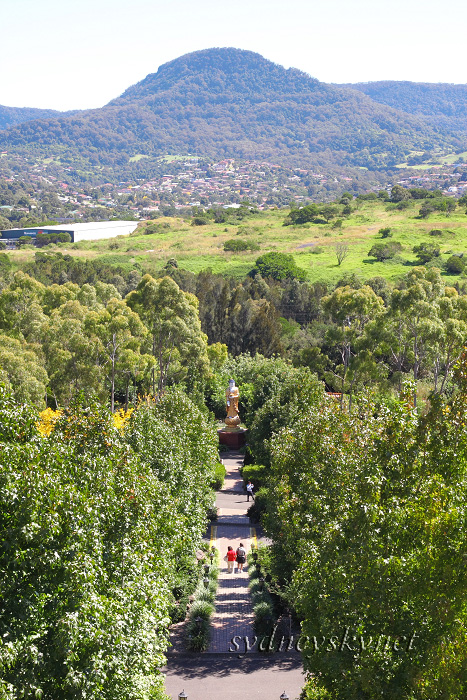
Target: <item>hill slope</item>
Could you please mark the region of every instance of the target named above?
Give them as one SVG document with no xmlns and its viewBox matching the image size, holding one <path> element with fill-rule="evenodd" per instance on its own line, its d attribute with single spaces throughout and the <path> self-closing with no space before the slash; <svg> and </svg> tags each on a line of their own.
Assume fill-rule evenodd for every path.
<svg viewBox="0 0 467 700">
<path fill-rule="evenodd" d="M 43 119 L 51 117 L 58 117 L 66 113 L 63 113 L 55 110 L 47 109 L 25 108 L 6 107 L 6 106 L 0 105 L 0 130 L 6 129 L 11 126 L 33 120 L 38 119 Z"/>
<path fill-rule="evenodd" d="M 308 166 L 385 168 L 401 161 L 406 153 L 414 149 L 426 150 L 434 145 L 460 147 L 465 144 L 459 139 L 440 133 L 418 116 L 407 114 L 376 102 L 358 90 L 325 84 L 296 69 L 285 69 L 252 52 L 229 48 L 219 48 L 192 53 L 165 64 L 104 107 L 46 120 L 32 121 L 10 128 L 0 134 L 0 147 L 9 149 L 24 148 L 50 152 L 51 148 L 67 150 L 94 163 L 123 164 L 133 154 L 162 155 L 169 153 L 192 153 L 215 158 L 230 157 L 267 159 L 290 165 Z"/>
<path fill-rule="evenodd" d="M 377 81 L 367 83 L 347 84 L 340 87 L 351 88 L 362 92 L 369 96 L 374 101 L 422 118 L 428 123 L 449 132 L 467 135 L 467 84 L 452 84 L 440 83 L 436 84 L 401 81 Z"/>
</svg>

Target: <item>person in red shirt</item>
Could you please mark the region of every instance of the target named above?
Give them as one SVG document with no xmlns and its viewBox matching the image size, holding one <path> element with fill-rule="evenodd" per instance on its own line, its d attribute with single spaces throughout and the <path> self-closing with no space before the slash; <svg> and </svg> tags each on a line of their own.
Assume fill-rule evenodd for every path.
<svg viewBox="0 0 467 700">
<path fill-rule="evenodd" d="M 234 566 L 234 563 L 236 559 L 236 553 L 233 549 L 232 546 L 228 546 L 228 549 L 226 557 L 227 557 L 228 570 L 227 572 L 232 574 Z"/>
</svg>

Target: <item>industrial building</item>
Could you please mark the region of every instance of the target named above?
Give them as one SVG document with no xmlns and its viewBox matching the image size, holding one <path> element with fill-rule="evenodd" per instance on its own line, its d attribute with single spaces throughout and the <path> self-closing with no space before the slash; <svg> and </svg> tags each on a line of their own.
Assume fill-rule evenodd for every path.
<svg viewBox="0 0 467 700">
<path fill-rule="evenodd" d="M 139 222 L 137 221 L 105 221 L 103 222 L 71 223 L 70 224 L 0 230 L 1 239 L 11 246 L 16 246 L 18 239 L 23 236 L 27 236 L 31 238 L 31 244 L 34 244 L 37 234 L 68 233 L 72 242 L 77 242 L 83 240 L 94 240 L 110 238 L 122 235 L 127 235 L 135 230 Z"/>
</svg>

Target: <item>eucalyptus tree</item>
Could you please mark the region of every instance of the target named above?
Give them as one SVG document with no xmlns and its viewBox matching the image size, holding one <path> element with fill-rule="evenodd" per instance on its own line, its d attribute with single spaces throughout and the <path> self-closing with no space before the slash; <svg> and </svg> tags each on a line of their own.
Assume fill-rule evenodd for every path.
<svg viewBox="0 0 467 700">
<path fill-rule="evenodd" d="M 48 315 L 54 310 L 58 308 L 63 304 L 76 298 L 80 290 L 79 285 L 69 282 L 60 285 L 58 284 L 54 284 L 48 285 L 45 289 L 42 300 L 43 311 Z"/>
<path fill-rule="evenodd" d="M 41 408 L 45 407 L 46 388 L 48 384 L 48 378 L 46 370 L 39 354 L 35 352 L 34 346 L 30 346 L 24 341 L 0 333 L 0 378 L 10 386 L 13 395 L 16 400 L 33 404 Z"/>
<path fill-rule="evenodd" d="M 349 393 L 349 409 L 351 408 L 352 396 L 356 382 L 359 376 L 359 369 L 363 369 L 364 363 L 355 361 L 359 351 L 364 348 L 359 342 L 364 332 L 366 324 L 372 319 L 376 318 L 384 312 L 384 302 L 368 285 L 363 285 L 358 291 L 349 286 L 337 287 L 333 293 L 323 298 L 322 303 L 324 312 L 335 324 L 327 331 L 326 338 L 328 344 L 336 349 L 341 361 L 329 374 L 339 386 L 341 396 L 340 400 L 341 408 L 343 407 L 344 393 Z M 367 354 L 366 359 L 367 368 L 369 359 Z"/>
<path fill-rule="evenodd" d="M 442 308 L 447 306 L 442 307 L 441 300 L 445 297 L 443 281 L 438 270 L 417 267 L 406 276 L 398 289 L 393 290 L 386 312 L 372 323 L 367 330 L 368 334 L 378 346 L 378 351 L 393 369 L 400 382 L 403 374 L 410 371 L 416 384 L 419 380 L 422 373 L 433 365 L 437 349 L 450 346 L 450 341 L 442 338 L 445 333 Z M 416 385 L 413 400 L 416 404 Z"/>
<path fill-rule="evenodd" d="M 170 381 L 181 381 L 189 375 L 195 376 L 204 375 L 208 370 L 207 339 L 201 328 L 198 311 L 198 302 L 194 295 L 182 291 L 174 281 L 168 277 L 156 280 L 149 275 L 145 275 L 134 291 L 130 292 L 126 299 L 128 306 L 139 314 L 149 331 L 151 337 L 152 353 L 158 369 L 157 392 L 159 396 Z M 152 384 L 153 394 L 156 395 L 156 372 L 154 367 L 152 371 Z"/>
<path fill-rule="evenodd" d="M 125 302 L 115 298 L 111 298 L 104 309 L 88 313 L 84 320 L 84 329 L 86 334 L 91 337 L 96 337 L 100 341 L 106 360 L 104 371 L 110 384 L 111 402 L 111 411 L 114 412 L 116 378 L 121 374 L 129 376 L 142 364 L 140 350 L 147 336 L 148 332 L 137 313 L 133 312 Z M 142 361 L 146 364 L 152 360 L 149 356 Z"/>
<path fill-rule="evenodd" d="M 437 336 L 432 349 L 433 357 L 432 362 L 433 368 L 434 392 L 443 392 L 463 351 L 467 338 L 467 300 L 465 296 L 459 296 L 455 289 L 446 287 L 443 295 L 439 300 L 439 316 L 441 323 L 441 332 Z"/>
<path fill-rule="evenodd" d="M 15 334 L 22 333 L 25 318 L 30 318 L 31 314 L 31 305 L 36 305 L 36 310 L 38 310 L 46 290 L 45 286 L 25 273 L 18 271 L 14 275 L 10 283 L 0 292 L 0 328 L 7 332 Z"/>
<path fill-rule="evenodd" d="M 105 400 L 106 395 L 103 382 L 104 382 L 106 357 L 101 342 L 97 336 L 86 332 L 85 321 L 86 317 L 89 312 L 87 308 L 81 305 L 77 299 L 67 302 L 52 312 L 50 316 L 41 328 L 41 342 L 50 384 L 50 391 L 57 405 L 68 405 L 75 394 L 81 390 L 88 392 L 94 392 L 100 399 Z"/>
</svg>

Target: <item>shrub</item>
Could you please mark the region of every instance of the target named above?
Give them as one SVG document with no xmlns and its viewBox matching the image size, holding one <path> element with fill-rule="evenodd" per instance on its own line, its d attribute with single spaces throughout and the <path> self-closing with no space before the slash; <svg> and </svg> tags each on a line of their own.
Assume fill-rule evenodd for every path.
<svg viewBox="0 0 467 700">
<path fill-rule="evenodd" d="M 302 691 L 300 696 L 300 700 L 332 700 L 336 696 L 331 695 L 329 691 L 321 685 L 320 680 L 311 676 L 307 681 Z"/>
<path fill-rule="evenodd" d="M 251 480 L 257 490 L 263 486 L 268 471 L 266 466 L 253 464 L 253 465 L 244 466 L 242 470 L 242 474 L 243 480 L 245 484 Z"/>
<path fill-rule="evenodd" d="M 430 229 L 429 235 L 434 236 L 441 236 L 443 235 L 443 231 L 439 229 L 432 229 L 431 231 Z"/>
<path fill-rule="evenodd" d="M 368 253 L 368 257 L 375 257 L 379 262 L 393 258 L 398 252 L 402 251 L 403 247 L 398 241 L 392 241 L 387 243 L 378 243 L 373 246 Z"/>
<path fill-rule="evenodd" d="M 420 208 L 419 213 L 419 218 L 426 218 L 435 210 L 433 204 L 429 202 L 425 202 Z"/>
<path fill-rule="evenodd" d="M 212 483 L 212 488 L 216 490 L 220 490 L 223 485 L 226 473 L 226 467 L 221 463 L 215 466 L 215 470 L 214 479 Z"/>
<path fill-rule="evenodd" d="M 404 210 L 408 209 L 411 205 L 411 204 L 410 200 L 401 200 L 401 201 L 397 203 L 395 208 L 398 210 Z"/>
<path fill-rule="evenodd" d="M 269 277 L 276 280 L 293 279 L 304 281 L 306 277 L 306 273 L 297 266 L 292 255 L 278 252 L 271 252 L 261 256 L 256 260 L 255 267 L 250 274 L 254 276 L 259 273 L 264 277 Z"/>
<path fill-rule="evenodd" d="M 451 274 L 459 274 L 463 272 L 465 268 L 465 260 L 458 255 L 451 255 L 451 257 L 446 261 L 445 266 L 446 271 Z"/>
<path fill-rule="evenodd" d="M 248 554 L 248 569 L 250 581 L 249 586 L 253 604 L 254 620 L 254 627 L 256 635 L 266 635 L 271 633 L 276 617 L 274 602 L 267 588 L 266 583 L 263 579 L 259 561 L 255 562 L 253 556 L 253 551 Z M 257 550 L 258 555 L 261 549 Z"/>
<path fill-rule="evenodd" d="M 273 609 L 270 603 L 265 600 L 264 593 L 261 593 L 262 600 L 253 606 L 253 609 L 257 624 L 261 624 L 265 619 L 271 620 L 273 616 Z"/>
<path fill-rule="evenodd" d="M 192 651 L 205 651 L 209 643 L 210 635 L 210 629 L 209 620 L 202 618 L 195 619 L 195 618 L 189 619 L 186 630 L 187 636 L 187 647 Z"/>
<path fill-rule="evenodd" d="M 432 243 L 421 243 L 412 249 L 419 261 L 422 265 L 429 262 L 440 255 L 440 248 L 438 244 Z"/>
<path fill-rule="evenodd" d="M 206 599 L 202 600 L 198 599 L 191 607 L 190 612 L 190 617 L 199 617 L 208 620 L 212 614 L 215 610 L 215 607 Z"/>
<path fill-rule="evenodd" d="M 248 509 L 247 513 L 250 519 L 254 522 L 259 522 L 262 514 L 266 510 L 266 506 L 267 492 L 265 488 L 260 488 L 255 495 L 255 500 L 251 507 Z"/>
<path fill-rule="evenodd" d="M 200 579 L 194 595 L 195 601 L 192 605 L 189 611 L 189 617 L 186 629 L 187 637 L 186 642 L 188 650 L 195 651 L 205 651 L 209 643 L 210 637 L 210 618 L 215 610 L 214 603 L 217 587 L 217 581 L 219 573 L 219 552 L 215 549 L 215 557 L 213 565 L 210 566 L 208 574 L 209 584 L 206 588 L 204 585 L 204 581 Z"/>
<path fill-rule="evenodd" d="M 380 234 L 382 238 L 385 238 L 392 237 L 391 228 L 387 227 L 385 228 L 383 228 L 379 229 L 378 233 Z"/>
<path fill-rule="evenodd" d="M 247 241 L 235 239 L 230 239 L 224 242 L 224 251 L 231 252 L 238 252 L 245 251 L 249 249 L 249 245 Z"/>
<path fill-rule="evenodd" d="M 197 595 L 197 601 L 200 602 L 206 602 L 211 603 L 212 601 L 212 592 L 209 587 L 207 589 L 203 587 L 204 588 L 200 589 L 198 594 Z"/>
<path fill-rule="evenodd" d="M 210 222 L 207 218 L 196 216 L 198 217 L 193 217 L 191 224 L 193 226 L 201 226 L 206 225 Z"/>
<path fill-rule="evenodd" d="M 224 244 L 224 251 L 231 252 L 241 252 L 249 250 L 252 251 L 256 251 L 260 250 L 260 246 L 255 242 L 236 239 L 228 239 Z"/>
</svg>

